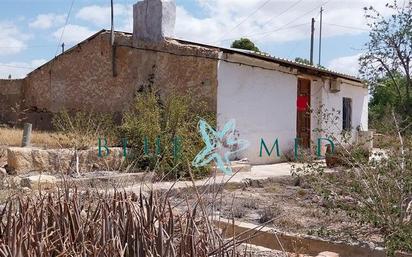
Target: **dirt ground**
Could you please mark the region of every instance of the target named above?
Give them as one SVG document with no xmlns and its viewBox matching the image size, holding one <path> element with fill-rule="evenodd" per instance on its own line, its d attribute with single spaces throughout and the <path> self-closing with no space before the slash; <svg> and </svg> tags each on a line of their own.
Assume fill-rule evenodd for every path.
<svg viewBox="0 0 412 257">
<path fill-rule="evenodd" d="M 247 183 L 241 188 L 226 189 L 217 194 L 206 193 L 206 198 L 214 202 L 214 206 L 213 214 L 226 218 L 235 218 L 235 220 L 242 221 L 259 225 L 274 219 L 266 227 L 272 227 L 280 231 L 313 236 L 324 239 L 336 241 L 341 241 L 349 243 L 365 243 L 376 246 L 382 246 L 383 241 L 378 232 L 373 228 L 357 225 L 345 211 L 328 208 L 328 204 L 311 189 L 304 186 L 295 186 L 295 182 L 293 178 L 277 178 L 262 182 L 256 181 L 251 181 Z M 196 196 L 181 192 L 175 194 L 172 199 L 175 204 L 181 206 L 187 205 L 185 201 L 193 203 Z"/>
</svg>

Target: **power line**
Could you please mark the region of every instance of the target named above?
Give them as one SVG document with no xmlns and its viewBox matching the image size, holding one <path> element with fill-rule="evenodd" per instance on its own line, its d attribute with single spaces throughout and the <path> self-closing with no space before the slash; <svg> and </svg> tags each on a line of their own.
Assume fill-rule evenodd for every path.
<svg viewBox="0 0 412 257">
<path fill-rule="evenodd" d="M 274 16 L 263 24 L 262 27 L 263 27 L 270 23 L 274 18 L 278 18 L 290 10 L 304 0 L 300 0 L 296 2 L 283 11 L 279 14 L 275 16 Z M 289 22 L 287 25 L 290 24 Z M 275 30 L 278 31 L 278 30 L 279 29 Z M 275 32 L 274 30 L 273 32 Z"/>
<path fill-rule="evenodd" d="M 307 22 L 305 23 L 303 23 L 287 27 L 283 27 L 277 28 L 273 30 L 262 32 L 261 32 L 250 34 L 245 35 L 245 37 L 249 37 L 259 35 L 264 35 L 275 32 L 282 30 L 285 30 L 301 26 L 306 25 L 309 23 Z M 238 37 L 233 37 L 235 38 L 228 38 L 220 40 L 221 41 L 228 41 L 236 39 L 238 39 Z"/>
<path fill-rule="evenodd" d="M 247 20 L 251 17 L 261 9 L 272 0 L 268 0 L 266 1 L 256 9 L 249 15 L 243 20 L 239 23 L 233 28 L 227 33 L 230 33 L 240 26 L 241 25 Z"/>
<path fill-rule="evenodd" d="M 298 18 L 293 20 L 285 25 L 283 26 L 286 26 L 294 22 L 295 21 L 299 20 L 304 17 L 305 17 L 309 14 L 316 10 L 320 7 L 327 4 L 330 1 L 326 1 L 328 2 L 322 3 L 309 11 L 305 13 Z"/>
<path fill-rule="evenodd" d="M 303 2 L 303 0 L 299 0 L 295 2 L 290 6 L 280 13 L 266 21 L 262 26 L 266 26 L 268 24 L 274 19 L 279 17 L 286 13 L 294 7 Z M 287 26 L 297 20 L 295 19 L 290 22 L 275 30 L 276 31 L 277 31 L 281 28 Z M 302 16 L 306 16 L 309 13 L 313 12 L 314 10 L 318 8 L 319 7 L 316 7 L 303 15 L 299 18 L 298 18 L 299 20 Z M 223 40 L 221 39 L 216 41 L 210 42 L 210 44 L 216 43 L 222 41 L 227 41 L 228 39 Z M 328 0 L 328 1 L 323 4 L 325 5 L 331 0 Z M 250 35 L 244 35 L 247 36 L 252 36 Z M 265 34 L 267 33 L 262 33 Z M 233 37 L 232 39 L 234 39 Z M 230 38 L 229 40 L 231 40 Z"/>
<path fill-rule="evenodd" d="M 57 48 L 55 54 L 56 57 L 57 55 L 57 54 L 61 45 L 61 43 L 66 27 L 68 23 L 71 12 L 74 4 L 75 0 L 72 0 L 68 13 L 66 19 L 65 24 L 64 26 L 58 42 Z"/>
<path fill-rule="evenodd" d="M 273 19 L 278 18 L 290 10 L 297 5 L 303 1 L 304 0 L 300 0 L 296 2 L 280 13 L 275 16 L 271 16 L 273 17 L 271 18 L 262 25 L 262 27 L 263 27 L 270 23 Z"/>
<path fill-rule="evenodd" d="M 22 46 L 24 47 L 18 46 L 0 46 L 0 48 L 8 49 L 11 48 L 9 49 L 18 48 L 48 48 L 55 47 L 55 45 L 32 45 L 30 46 Z"/>
<path fill-rule="evenodd" d="M 1 67 L 8 67 L 12 68 L 25 69 L 31 70 L 35 68 L 31 67 L 19 66 L 12 65 L 0 64 Z"/>
<path fill-rule="evenodd" d="M 277 29 L 263 33 L 261 34 L 264 34 L 256 38 L 255 36 L 254 40 L 257 42 L 261 41 L 268 36 L 268 34 L 279 31 L 299 27 L 310 24 L 310 22 L 304 22 L 306 23 L 295 24 L 297 25 L 292 25 L 287 27 L 283 26 L 277 28 Z"/>
<path fill-rule="evenodd" d="M 272 0 L 266 0 L 265 2 L 256 9 L 244 19 L 227 32 L 227 34 L 230 34 L 232 32 L 245 22 L 255 14 L 266 5 Z M 216 41 L 214 42 L 218 42 L 222 40 L 220 39 Z"/>
<path fill-rule="evenodd" d="M 340 27 L 350 29 L 364 31 L 370 31 L 367 29 L 365 29 L 357 27 L 342 25 L 330 23 L 325 23 L 325 22 L 322 24 L 326 25 Z"/>
<path fill-rule="evenodd" d="M 308 15 L 320 7 L 320 6 L 325 5 L 330 1 L 326 1 L 328 2 L 322 3 L 318 6 L 317 6 L 314 8 L 310 10 L 302 15 L 301 15 L 297 18 L 294 19 L 282 26 L 277 29 L 281 29 L 293 23 L 298 20 L 299 20 Z M 260 42 L 263 38 L 267 37 L 266 36 L 262 38 L 261 37 Z M 307 24 L 309 23 L 304 23 Z"/>
</svg>

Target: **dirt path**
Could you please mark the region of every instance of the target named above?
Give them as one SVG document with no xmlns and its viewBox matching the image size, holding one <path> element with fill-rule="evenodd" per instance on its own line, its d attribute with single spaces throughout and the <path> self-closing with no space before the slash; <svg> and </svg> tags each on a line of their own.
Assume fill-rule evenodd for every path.
<svg viewBox="0 0 412 257">
<path fill-rule="evenodd" d="M 382 239 L 376 231 L 369 227 L 359 227 L 344 211 L 329 208 L 329 203 L 317 195 L 312 189 L 294 185 L 295 181 L 292 177 L 281 177 L 279 178 L 273 178 L 262 181 L 251 180 L 249 184 L 246 183 L 242 188 L 237 187 L 224 189 L 216 196 L 212 193 L 206 193 L 206 199 L 215 202 L 215 210 L 210 210 L 215 215 L 219 215 L 225 218 L 235 218 L 235 220 L 242 221 L 258 225 L 274 219 L 274 221 L 267 225 L 281 231 L 298 234 L 309 235 L 333 241 L 341 241 L 349 243 L 363 243 L 375 246 L 382 246 Z M 192 205 L 196 197 L 185 192 L 176 192 L 173 199 L 176 205 L 182 204 L 183 207 L 186 203 L 186 198 Z"/>
</svg>

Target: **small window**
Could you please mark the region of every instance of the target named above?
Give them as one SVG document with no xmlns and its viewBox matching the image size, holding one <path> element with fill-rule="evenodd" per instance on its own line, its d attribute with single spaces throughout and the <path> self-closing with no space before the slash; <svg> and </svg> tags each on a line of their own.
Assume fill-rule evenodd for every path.
<svg viewBox="0 0 412 257">
<path fill-rule="evenodd" d="M 350 131 L 352 128 L 352 99 L 350 98 L 343 98 L 343 121 L 342 126 L 343 130 L 348 131 Z"/>
</svg>

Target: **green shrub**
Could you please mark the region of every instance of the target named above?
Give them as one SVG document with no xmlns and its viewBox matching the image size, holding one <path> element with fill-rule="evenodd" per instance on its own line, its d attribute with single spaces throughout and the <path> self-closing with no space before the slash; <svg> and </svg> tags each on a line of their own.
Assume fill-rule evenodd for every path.
<svg viewBox="0 0 412 257">
<path fill-rule="evenodd" d="M 207 111 L 206 102 L 194 97 L 192 93 L 188 92 L 183 95 L 172 93 L 162 98 L 155 90 L 149 90 L 138 94 L 135 99 L 133 104 L 129 111 L 124 114 L 121 130 L 121 136 L 127 138 L 128 146 L 131 150 L 128 156 L 128 161 L 134 163 L 135 167 L 142 170 L 147 170 L 154 171 L 163 178 L 164 177 L 172 178 L 188 176 L 191 162 L 204 145 L 202 140 L 198 133 L 197 125 L 200 118 L 204 119 L 211 124 L 215 123 L 214 115 Z M 202 176 L 208 172 L 208 167 L 192 169 L 195 176 Z"/>
</svg>

